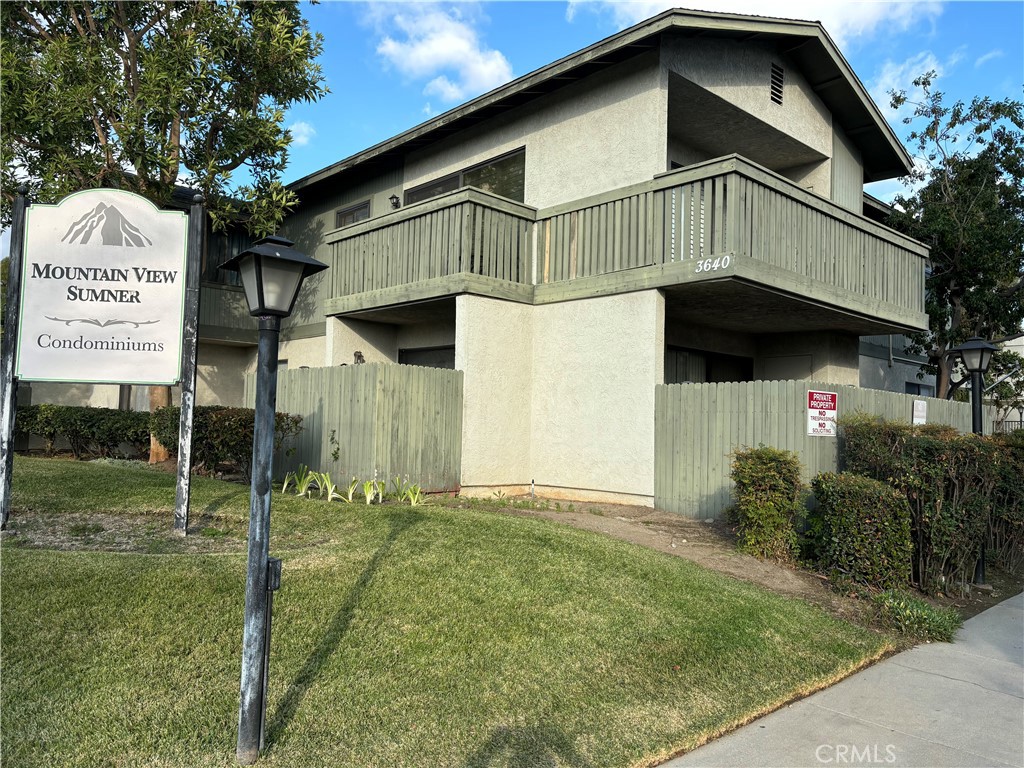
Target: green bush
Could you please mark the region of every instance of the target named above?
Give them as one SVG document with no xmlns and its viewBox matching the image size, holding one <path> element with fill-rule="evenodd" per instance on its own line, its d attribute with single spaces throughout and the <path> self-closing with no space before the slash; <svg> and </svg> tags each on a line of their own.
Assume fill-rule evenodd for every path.
<svg viewBox="0 0 1024 768">
<path fill-rule="evenodd" d="M 997 479 L 993 490 L 988 548 L 992 561 L 1013 573 L 1024 569 L 1024 430 L 1017 430 L 1010 434 L 994 436 L 993 440 L 999 446 L 1000 458 L 997 468 Z"/>
<path fill-rule="evenodd" d="M 792 561 L 797 553 L 797 539 L 795 521 L 801 515 L 804 487 L 800 479 L 801 467 L 798 457 L 792 452 L 761 445 L 757 448 L 739 451 L 734 455 L 731 476 L 735 484 L 736 505 L 731 510 L 742 550 L 757 557 L 786 561 Z"/>
<path fill-rule="evenodd" d="M 878 609 L 881 622 L 889 629 L 922 640 L 931 640 L 951 642 L 955 634 L 962 624 L 962 618 L 954 608 L 935 607 L 924 600 L 912 596 L 900 590 L 887 590 L 875 596 L 874 601 Z"/>
<path fill-rule="evenodd" d="M 213 471 L 219 464 L 233 464 L 247 481 L 251 472 L 254 425 L 254 409 L 230 408 L 218 406 L 201 406 L 194 409 L 192 444 L 192 466 L 197 470 Z M 157 440 L 176 456 L 180 414 L 180 409 L 177 405 L 158 409 L 151 416 L 150 427 Z M 300 416 L 278 412 L 275 421 L 275 450 L 279 450 L 298 435 L 302 429 Z"/>
<path fill-rule="evenodd" d="M 16 416 L 16 427 L 19 434 L 37 436 L 45 440 L 47 455 L 52 455 L 56 440 L 66 440 L 75 457 L 81 459 L 88 454 L 103 457 L 116 456 L 121 445 L 128 444 L 130 453 L 137 455 L 147 455 L 149 439 L 148 413 L 102 408 L 46 404 L 19 407 Z"/>
<path fill-rule="evenodd" d="M 861 416 L 841 420 L 844 462 L 847 470 L 888 483 L 905 495 L 910 505 L 913 548 L 912 575 L 923 591 L 965 594 L 969 591 L 982 543 L 988 534 L 991 506 L 1006 452 L 994 441 L 971 435 L 961 435 L 949 427 L 918 427 Z"/>
<path fill-rule="evenodd" d="M 910 509 L 904 495 L 885 483 L 850 473 L 824 473 L 815 478 L 812 485 L 818 506 L 816 512 L 821 521 L 821 541 L 820 564 L 832 579 L 848 580 L 879 589 L 897 588 L 908 584 L 911 576 L 912 549 L 910 525 Z"/>
</svg>

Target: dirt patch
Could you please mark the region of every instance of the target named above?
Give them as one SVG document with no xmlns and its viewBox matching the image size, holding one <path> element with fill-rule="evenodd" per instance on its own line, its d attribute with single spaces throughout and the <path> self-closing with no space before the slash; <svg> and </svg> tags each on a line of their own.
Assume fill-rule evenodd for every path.
<svg viewBox="0 0 1024 768">
<path fill-rule="evenodd" d="M 834 592 L 825 576 L 791 566 L 762 561 L 737 551 L 735 534 L 726 523 L 717 521 L 694 521 L 669 512 L 638 506 L 581 502 L 571 504 L 540 500 L 541 508 L 511 506 L 511 499 L 509 506 L 495 505 L 496 511 L 512 515 L 538 517 L 596 532 L 683 558 L 707 568 L 787 596 L 804 600 L 818 606 L 843 619 L 869 625 L 873 619 L 873 611 L 868 601 Z M 966 598 L 939 597 L 930 599 L 936 604 L 955 607 L 965 619 L 975 615 L 1024 590 L 1024 574 L 1010 575 L 990 566 L 986 576 L 992 591 L 974 591 Z"/>
<path fill-rule="evenodd" d="M 244 551 L 245 542 L 207 521 L 198 520 L 191 526 L 187 537 L 180 535 L 169 526 L 167 516 L 154 517 L 114 515 L 96 513 L 84 514 L 54 514 L 20 511 L 10 517 L 7 529 L 0 533 L 6 545 L 34 548 L 44 548 L 68 551 L 96 551 L 153 554 L 202 554 Z"/>
</svg>

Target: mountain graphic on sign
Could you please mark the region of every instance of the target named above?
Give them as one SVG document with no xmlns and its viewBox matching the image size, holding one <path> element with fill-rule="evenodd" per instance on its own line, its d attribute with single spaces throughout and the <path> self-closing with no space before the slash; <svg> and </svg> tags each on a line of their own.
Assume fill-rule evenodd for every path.
<svg viewBox="0 0 1024 768">
<path fill-rule="evenodd" d="M 73 223 L 62 239 L 71 243 L 88 244 L 98 230 L 103 245 L 112 246 L 143 247 L 152 245 L 152 241 L 127 219 L 115 206 L 100 202 L 90 211 Z"/>
</svg>

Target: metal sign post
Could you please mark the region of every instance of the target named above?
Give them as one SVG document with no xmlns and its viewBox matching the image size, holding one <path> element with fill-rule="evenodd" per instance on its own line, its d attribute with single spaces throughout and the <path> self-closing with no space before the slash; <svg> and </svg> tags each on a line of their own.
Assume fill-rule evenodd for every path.
<svg viewBox="0 0 1024 768">
<path fill-rule="evenodd" d="M 20 312 L 21 263 L 23 256 L 24 232 L 27 188 L 23 186 L 18 189 L 13 205 L 13 209 L 6 304 L 6 314 L 3 332 L 3 349 L 0 358 L 0 529 L 5 529 L 9 517 L 14 449 L 14 435 L 18 382 L 14 375 L 15 350 Z"/>
</svg>

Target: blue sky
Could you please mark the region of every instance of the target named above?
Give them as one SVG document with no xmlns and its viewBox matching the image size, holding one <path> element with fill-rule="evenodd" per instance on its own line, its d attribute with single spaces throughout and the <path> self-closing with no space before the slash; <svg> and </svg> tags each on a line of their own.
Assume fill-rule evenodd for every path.
<svg viewBox="0 0 1024 768">
<path fill-rule="evenodd" d="M 287 117 L 295 138 L 285 181 L 293 181 L 406 130 L 491 89 L 578 50 L 676 4 L 688 8 L 820 20 L 903 140 L 908 130 L 888 107 L 888 89 L 911 89 L 914 77 L 932 68 L 939 73 L 938 86 L 952 101 L 980 95 L 1021 99 L 1024 82 L 1024 2 L 940 2 L 924 0 L 893 2 L 803 2 L 798 0 L 711 2 L 607 2 L 603 0 L 571 0 L 567 2 L 327 2 L 301 6 L 313 29 L 325 36 L 321 64 L 332 93 L 317 103 L 295 107 Z M 900 188 L 898 181 L 873 184 L 868 191 L 888 201 Z"/>
<path fill-rule="evenodd" d="M 498 86 L 581 49 L 676 4 L 654 0 L 631 2 L 588 0 L 514 2 L 346 2 L 327 0 L 317 5 L 303 2 L 302 9 L 312 28 L 325 38 L 320 62 L 332 92 L 319 102 L 295 106 L 286 117 L 295 137 L 285 178 L 288 183 L 402 132 Z M 1021 100 L 1024 83 L 1024 2 L 942 2 L 935 0 L 909 0 L 868 2 L 779 0 L 769 3 L 756 0 L 710 1 L 678 0 L 686 8 L 820 20 L 903 140 L 908 130 L 888 107 L 888 89 L 911 89 L 913 78 L 932 68 L 939 73 L 938 85 L 950 102 L 979 95 Z M 903 188 L 897 180 L 870 185 L 869 192 L 887 201 Z M 8 232 L 0 234 L 0 254 L 8 253 Z"/>
</svg>

